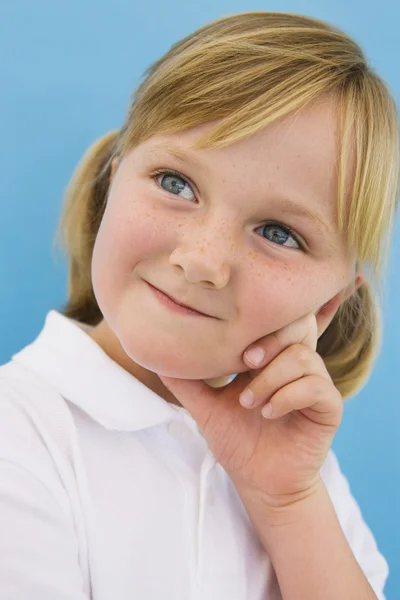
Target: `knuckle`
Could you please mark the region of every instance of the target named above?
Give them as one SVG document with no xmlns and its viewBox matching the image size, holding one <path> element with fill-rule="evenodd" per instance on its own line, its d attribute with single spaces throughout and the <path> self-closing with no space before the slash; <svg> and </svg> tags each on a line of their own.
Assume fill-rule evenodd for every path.
<svg viewBox="0 0 400 600">
<path fill-rule="evenodd" d="M 266 358 L 270 361 L 274 359 L 281 352 L 282 348 L 282 344 L 283 342 L 279 334 L 281 332 L 277 331 L 271 333 L 267 344 L 262 348 L 264 349 Z"/>
<path fill-rule="evenodd" d="M 314 386 L 314 397 L 318 400 L 322 400 L 326 398 L 327 392 L 327 388 L 324 382 L 323 382 L 319 377 Z"/>
<path fill-rule="evenodd" d="M 334 385 L 335 392 L 336 390 L 337 401 L 339 405 L 343 408 L 344 406 L 344 402 L 343 397 L 341 393 L 337 387 L 335 386 Z"/>
<path fill-rule="evenodd" d="M 314 327 L 316 323 L 316 318 L 314 313 L 313 312 L 309 312 L 306 316 L 306 322 L 309 327 Z"/>
<path fill-rule="evenodd" d="M 254 406 L 257 407 L 269 401 L 271 394 L 269 390 L 265 389 L 265 386 L 264 389 L 254 393 Z"/>
<path fill-rule="evenodd" d="M 295 344 L 293 347 L 293 352 L 298 363 L 305 368 L 307 368 L 311 365 L 312 361 L 312 357 L 309 348 L 303 344 Z"/>
<path fill-rule="evenodd" d="M 319 353 L 315 352 L 315 357 L 314 357 L 321 366 L 325 367 L 325 362 L 323 358 Z"/>
</svg>

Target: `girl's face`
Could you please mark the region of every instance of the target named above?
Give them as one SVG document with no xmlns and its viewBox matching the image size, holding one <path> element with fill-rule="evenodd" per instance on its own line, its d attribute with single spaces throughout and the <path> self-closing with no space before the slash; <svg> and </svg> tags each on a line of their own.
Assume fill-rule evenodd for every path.
<svg viewBox="0 0 400 600">
<path fill-rule="evenodd" d="M 334 103 L 328 100 L 308 107 L 295 116 L 286 117 L 249 138 L 219 150 L 194 150 L 189 147 L 216 123 L 209 123 L 175 135 L 156 135 L 133 149 L 115 167 L 107 205 L 95 244 L 92 265 L 93 286 L 104 320 L 98 327 L 104 350 L 134 374 L 142 372 L 192 379 L 206 379 L 245 371 L 241 355 L 250 344 L 312 311 L 316 314 L 322 306 L 337 295 L 338 302 L 328 320 L 318 319 L 319 335 L 326 329 L 341 301 L 354 291 L 355 257 L 338 233 L 336 221 L 337 175 L 335 163 L 338 156 L 338 115 Z M 160 300 L 149 284 L 209 316 L 177 312 Z"/>
</svg>

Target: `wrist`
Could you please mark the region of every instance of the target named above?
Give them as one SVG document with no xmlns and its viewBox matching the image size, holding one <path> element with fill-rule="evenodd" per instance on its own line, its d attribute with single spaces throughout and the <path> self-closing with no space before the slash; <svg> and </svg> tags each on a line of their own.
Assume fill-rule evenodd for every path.
<svg viewBox="0 0 400 600">
<path fill-rule="evenodd" d="M 284 505 L 274 506 L 265 503 L 265 496 L 256 493 L 250 494 L 248 489 L 243 495 L 248 515 L 262 545 L 270 559 L 277 577 L 282 598 L 313 599 L 362 598 L 366 600 L 376 598 L 371 586 L 357 561 L 347 540 L 326 487 L 321 480 L 313 489 Z"/>
<path fill-rule="evenodd" d="M 273 527 L 288 525 L 296 521 L 300 514 L 314 503 L 316 498 L 326 493 L 325 485 L 321 477 L 319 476 L 313 484 L 301 491 L 287 495 L 273 496 L 268 495 L 258 490 L 237 490 L 251 519 L 251 514 L 262 514 L 265 525 Z"/>
</svg>

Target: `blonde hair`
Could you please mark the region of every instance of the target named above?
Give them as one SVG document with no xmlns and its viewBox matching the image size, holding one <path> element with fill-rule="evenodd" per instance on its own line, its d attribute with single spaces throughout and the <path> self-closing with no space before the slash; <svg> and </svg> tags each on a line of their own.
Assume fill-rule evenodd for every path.
<svg viewBox="0 0 400 600">
<path fill-rule="evenodd" d="M 399 134 L 397 109 L 387 86 L 368 64 L 359 46 L 342 31 L 319 20 L 294 14 L 267 12 L 249 12 L 224 17 L 207 24 L 172 46 L 166 54 L 148 68 L 143 81 L 136 90 L 123 127 L 104 136 L 91 146 L 79 164 L 66 191 L 65 205 L 55 241 L 65 248 L 69 258 L 69 298 L 62 310 L 64 315 L 95 326 L 103 319 L 92 288 L 91 263 L 93 247 L 107 201 L 112 160 L 157 133 L 174 133 L 218 119 L 216 127 L 193 147 L 220 148 L 257 132 L 277 119 L 299 109 L 328 93 L 337 99 L 341 117 L 341 143 L 338 167 L 338 192 L 337 215 L 339 227 L 355 250 L 358 263 L 365 271 L 370 268 L 372 276 L 350 298 L 342 303 L 331 323 L 319 340 L 317 350 L 323 358 L 332 379 L 344 398 L 355 393 L 366 381 L 381 344 L 380 310 L 377 297 L 387 260 L 399 189 Z M 346 170 L 351 152 L 357 153 L 351 193 L 345 188 Z"/>
</svg>

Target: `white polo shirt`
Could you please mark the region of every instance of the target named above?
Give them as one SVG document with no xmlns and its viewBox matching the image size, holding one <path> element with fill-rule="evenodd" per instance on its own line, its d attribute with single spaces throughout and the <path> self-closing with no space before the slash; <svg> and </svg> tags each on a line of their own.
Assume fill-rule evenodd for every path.
<svg viewBox="0 0 400 600">
<path fill-rule="evenodd" d="M 275 573 L 230 479 L 211 453 L 194 420 L 184 408 L 168 403 L 111 360 L 86 333 L 90 328 L 67 318 L 55 311 L 50 311 L 41 332 L 35 341 L 13 356 L 11 361 L 0 367 L 0 600 L 218 600 L 280 600 L 281 596 Z M 388 564 L 381 554 L 331 450 L 321 472 L 344 532 L 355 556 L 379 599 L 384 599 L 383 590 L 388 573 Z"/>
</svg>

